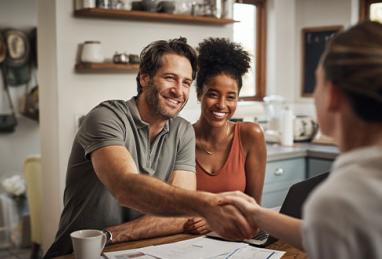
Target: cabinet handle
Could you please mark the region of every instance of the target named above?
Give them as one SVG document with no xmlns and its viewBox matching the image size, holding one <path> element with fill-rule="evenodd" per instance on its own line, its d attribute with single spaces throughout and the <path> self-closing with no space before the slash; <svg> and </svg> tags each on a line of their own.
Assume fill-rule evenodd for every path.
<svg viewBox="0 0 382 259">
<path fill-rule="evenodd" d="M 279 176 L 283 175 L 284 173 L 284 169 L 282 168 L 277 168 L 276 170 L 275 168 L 274 175 Z"/>
</svg>

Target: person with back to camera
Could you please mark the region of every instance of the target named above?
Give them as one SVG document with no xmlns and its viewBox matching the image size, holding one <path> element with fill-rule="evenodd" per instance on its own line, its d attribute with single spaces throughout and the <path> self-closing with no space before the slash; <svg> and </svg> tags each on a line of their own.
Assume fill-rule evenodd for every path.
<svg viewBox="0 0 382 259">
<path fill-rule="evenodd" d="M 229 198 L 231 204 L 240 205 L 242 212 L 252 217 L 252 226 L 258 226 L 273 235 L 305 250 L 310 258 L 314 259 L 329 258 L 344 259 L 353 258 L 378 259 L 382 258 L 382 131 L 382 24 L 375 22 L 367 21 L 358 24 L 345 31 L 340 33 L 333 38 L 327 47 L 316 70 L 316 83 L 314 95 L 318 121 L 323 133 L 333 137 L 341 152 L 339 156 L 334 163 L 329 176 L 322 184 L 313 191 L 304 205 L 303 214 L 303 220 L 294 219 L 261 207 L 252 199 L 245 201 Z M 236 192 L 237 197 L 242 196 Z"/>
<path fill-rule="evenodd" d="M 247 221 L 234 206 L 220 206 L 219 202 L 223 199 L 221 195 L 195 191 L 195 138 L 191 124 L 177 115 L 187 102 L 192 81 L 195 77 L 197 64 L 195 51 L 187 44 L 185 37 L 167 41 L 162 40 L 151 43 L 141 52 L 141 61 L 137 81 L 138 95 L 128 101 L 116 100 L 103 102 L 90 111 L 84 120 L 75 138 L 69 160 L 64 197 L 64 207 L 55 241 L 47 252 L 44 258 L 51 258 L 73 252 L 69 233 L 82 229 L 98 229 L 107 231 L 111 243 L 176 233 L 181 230 L 186 219 L 164 218 L 145 216 L 135 219 L 137 213 L 130 208 L 160 216 L 201 216 L 206 219 L 213 229 L 231 239 L 242 239 L 250 236 L 252 230 Z"/>
<path fill-rule="evenodd" d="M 196 84 L 197 98 L 201 105 L 201 114 L 197 122 L 193 125 L 196 137 L 196 167 L 197 189 L 215 193 L 231 191 L 241 191 L 254 198 L 257 202 L 261 203 L 265 172 L 266 156 L 266 147 L 262 129 L 258 124 L 250 122 L 238 122 L 234 123 L 230 121 L 236 110 L 240 91 L 242 87 L 242 77 L 250 67 L 250 56 L 240 45 L 223 38 L 209 38 L 199 44 L 198 71 Z M 198 234 L 204 234 L 209 232 L 209 227 L 202 218 L 190 218 L 185 227 Z"/>
</svg>

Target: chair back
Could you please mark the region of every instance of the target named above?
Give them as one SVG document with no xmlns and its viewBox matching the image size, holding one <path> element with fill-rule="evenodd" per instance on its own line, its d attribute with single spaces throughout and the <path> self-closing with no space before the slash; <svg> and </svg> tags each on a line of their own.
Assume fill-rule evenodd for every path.
<svg viewBox="0 0 382 259">
<path fill-rule="evenodd" d="M 31 225 L 31 240 L 33 243 L 42 244 L 41 216 L 42 200 L 42 181 L 41 162 L 41 158 L 38 156 L 32 156 L 27 158 L 24 162 L 24 175 L 27 187 L 27 194 Z"/>
</svg>

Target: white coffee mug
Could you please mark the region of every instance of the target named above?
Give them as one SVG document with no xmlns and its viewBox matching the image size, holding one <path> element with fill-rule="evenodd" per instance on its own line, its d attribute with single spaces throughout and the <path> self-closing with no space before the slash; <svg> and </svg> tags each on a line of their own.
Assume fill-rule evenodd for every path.
<svg viewBox="0 0 382 259">
<path fill-rule="evenodd" d="M 106 235 L 103 231 L 97 230 L 87 229 L 89 230 L 81 230 L 75 231 L 70 234 L 72 241 L 74 253 L 74 257 L 77 259 L 96 259 L 100 258 L 101 253 L 106 243 L 107 239 Z"/>
</svg>

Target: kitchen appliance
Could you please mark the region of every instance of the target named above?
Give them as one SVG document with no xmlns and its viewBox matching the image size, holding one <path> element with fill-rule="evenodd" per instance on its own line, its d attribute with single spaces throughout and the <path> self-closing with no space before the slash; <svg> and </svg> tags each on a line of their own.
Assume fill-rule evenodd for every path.
<svg viewBox="0 0 382 259">
<path fill-rule="evenodd" d="M 282 114 L 283 110 L 286 105 L 286 102 L 284 97 L 277 95 L 271 95 L 263 98 L 264 107 L 267 123 L 265 129 L 265 138 L 267 142 L 274 143 L 281 143 L 281 124 Z"/>
<path fill-rule="evenodd" d="M 276 95 L 265 96 L 263 100 L 264 102 L 265 113 L 267 118 L 267 122 L 265 130 L 265 138 L 267 142 L 271 142 L 280 143 L 286 132 L 289 136 L 292 135 L 293 141 L 308 141 L 312 140 L 318 130 L 318 126 L 314 119 L 306 115 L 302 115 L 294 116 L 292 112 L 288 107 L 284 97 Z M 289 109 L 289 116 L 286 116 L 286 111 Z M 290 125 L 291 121 L 293 122 L 291 128 Z M 291 141 L 288 141 L 289 144 Z"/>
<path fill-rule="evenodd" d="M 318 124 L 311 117 L 303 115 L 298 115 L 294 120 L 294 131 L 293 133 L 294 137 L 294 141 L 311 141 L 317 132 L 318 128 Z"/>
<path fill-rule="evenodd" d="M 280 121 L 284 107 L 286 106 L 286 102 L 284 97 L 276 95 L 271 95 L 263 98 L 264 103 L 264 107 L 268 123 L 267 126 L 267 130 L 274 131 L 279 131 L 280 129 Z"/>
</svg>

